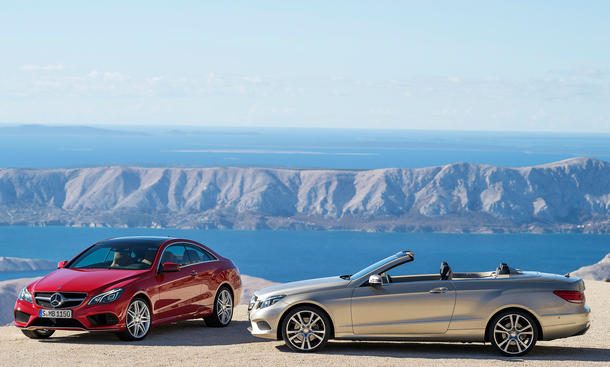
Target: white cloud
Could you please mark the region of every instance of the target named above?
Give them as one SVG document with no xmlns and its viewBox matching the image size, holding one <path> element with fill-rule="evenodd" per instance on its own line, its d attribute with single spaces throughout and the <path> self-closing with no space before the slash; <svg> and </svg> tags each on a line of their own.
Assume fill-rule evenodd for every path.
<svg viewBox="0 0 610 367">
<path fill-rule="evenodd" d="M 24 65 L 20 67 L 21 70 L 32 71 L 38 70 L 49 71 L 57 71 L 64 70 L 65 66 L 62 64 L 37 65 L 36 65 L 31 64 L 33 65 Z"/>
<path fill-rule="evenodd" d="M 262 77 L 257 75 L 255 76 L 248 76 L 244 77 L 244 80 L 251 83 L 261 83 L 262 81 Z"/>
<path fill-rule="evenodd" d="M 107 81 L 124 81 L 128 79 L 128 76 L 119 72 L 98 72 L 97 70 L 93 70 L 87 75 L 91 78 L 100 78 Z"/>
</svg>

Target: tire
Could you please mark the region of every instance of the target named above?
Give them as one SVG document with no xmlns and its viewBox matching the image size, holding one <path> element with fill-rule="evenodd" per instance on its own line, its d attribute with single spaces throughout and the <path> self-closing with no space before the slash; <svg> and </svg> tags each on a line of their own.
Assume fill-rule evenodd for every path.
<svg viewBox="0 0 610 367">
<path fill-rule="evenodd" d="M 126 341 L 136 341 L 144 339 L 148 334 L 151 324 L 151 314 L 150 307 L 147 301 L 141 297 L 137 297 L 131 301 L 128 307 L 125 318 L 126 330 L 116 334 L 120 339 Z"/>
<path fill-rule="evenodd" d="M 24 335 L 31 339 L 46 339 L 53 335 L 55 331 L 56 330 L 51 330 L 43 329 L 41 330 L 21 330 Z"/>
<path fill-rule="evenodd" d="M 534 347 L 538 338 L 538 331 L 536 322 L 531 315 L 519 310 L 508 310 L 499 313 L 492 318 L 488 332 L 488 338 L 495 350 L 501 354 L 507 356 L 522 356 L 530 352 Z"/>
<path fill-rule="evenodd" d="M 204 320 L 207 326 L 216 327 L 225 327 L 229 325 L 232 319 L 234 306 L 233 294 L 228 286 L 221 286 L 217 292 L 215 297 L 213 311 L 211 316 L 204 318 Z"/>
<path fill-rule="evenodd" d="M 309 306 L 301 306 L 293 309 L 284 317 L 282 324 L 282 336 L 285 343 L 292 351 L 303 353 L 309 353 L 316 352 L 323 348 L 329 339 L 331 323 L 326 313 L 317 307 Z"/>
</svg>

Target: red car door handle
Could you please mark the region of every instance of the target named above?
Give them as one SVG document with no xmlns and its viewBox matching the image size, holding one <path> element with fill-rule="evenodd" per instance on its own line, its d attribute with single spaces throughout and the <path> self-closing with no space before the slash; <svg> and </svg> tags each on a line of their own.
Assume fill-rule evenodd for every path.
<svg viewBox="0 0 610 367">
<path fill-rule="evenodd" d="M 192 270 L 190 274 L 192 275 L 196 275 L 199 273 L 197 271 L 193 270 L 193 272 Z"/>
</svg>

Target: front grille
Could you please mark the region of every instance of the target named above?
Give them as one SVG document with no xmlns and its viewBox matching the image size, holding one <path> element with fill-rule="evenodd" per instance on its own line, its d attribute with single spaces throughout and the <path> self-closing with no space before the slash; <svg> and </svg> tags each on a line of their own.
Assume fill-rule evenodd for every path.
<svg viewBox="0 0 610 367">
<path fill-rule="evenodd" d="M 20 323 L 26 323 L 29 321 L 30 315 L 30 314 L 17 310 L 16 309 L 14 313 L 15 319 L 16 321 Z"/>
<path fill-rule="evenodd" d="M 102 314 L 98 314 L 87 316 L 87 318 L 93 327 L 94 326 L 108 326 L 117 324 L 119 322 L 118 317 L 111 313 L 104 313 Z"/>
<path fill-rule="evenodd" d="M 61 309 L 72 308 L 76 307 L 82 304 L 87 297 L 87 293 L 75 292 L 35 292 L 35 301 L 37 305 L 42 307 L 49 308 Z M 56 294 L 61 295 L 61 301 L 62 301 L 59 305 L 53 306 L 51 302 L 52 297 Z"/>
<path fill-rule="evenodd" d="M 86 329 L 78 320 L 74 319 L 69 319 L 47 318 L 36 318 L 34 322 L 30 326 L 46 327 L 69 328 L 79 328 Z"/>
</svg>

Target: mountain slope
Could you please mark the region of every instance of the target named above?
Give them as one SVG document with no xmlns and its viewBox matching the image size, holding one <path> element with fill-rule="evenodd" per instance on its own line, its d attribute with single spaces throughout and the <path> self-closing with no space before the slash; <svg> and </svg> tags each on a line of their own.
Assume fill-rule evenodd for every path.
<svg viewBox="0 0 610 367">
<path fill-rule="evenodd" d="M 604 258 L 597 263 L 587 266 L 582 267 L 575 271 L 571 273 L 571 275 L 577 277 L 588 280 L 595 280 L 610 281 L 610 252 Z"/>
<path fill-rule="evenodd" d="M 317 228 L 394 231 L 430 230 L 451 232 L 532 231 L 610 232 L 610 163 L 593 159 L 578 158 L 534 167 L 510 168 L 464 163 L 415 169 L 384 169 L 356 171 L 218 167 L 214 168 L 164 168 L 108 167 L 69 169 L 0 169 L 0 224 L 41 224 L 123 226 L 169 226 L 193 228 L 284 228 L 288 229 Z"/>
<path fill-rule="evenodd" d="M 0 256 L 0 272 L 17 271 L 47 270 L 51 269 L 55 269 L 57 266 L 57 262 L 46 260 L 9 257 Z"/>
</svg>

